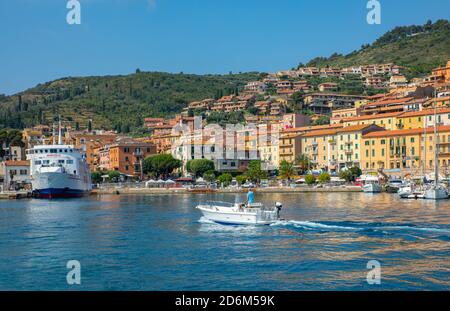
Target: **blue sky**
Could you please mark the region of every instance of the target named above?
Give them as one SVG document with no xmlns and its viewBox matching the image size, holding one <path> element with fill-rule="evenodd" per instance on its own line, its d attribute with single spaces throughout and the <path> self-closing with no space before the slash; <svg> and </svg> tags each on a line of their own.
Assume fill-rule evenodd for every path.
<svg viewBox="0 0 450 311">
<path fill-rule="evenodd" d="M 67 76 L 126 74 L 134 72 L 136 68 L 147 71 L 157 71 L 195 73 L 220 73 L 254 71 L 274 71 L 287 69 L 317 56 L 328 56 L 334 52 L 347 53 L 359 48 L 362 44 L 371 42 L 387 31 L 398 25 L 423 24 L 429 19 L 450 18 L 450 0 L 380 0 L 382 7 L 382 25 L 370 25 L 366 23 L 367 0 L 276 0 L 81 0 L 82 25 L 70 25 L 66 24 L 66 0 L 1 0 L 0 7 L 0 93 L 11 94 L 44 82 Z"/>
</svg>

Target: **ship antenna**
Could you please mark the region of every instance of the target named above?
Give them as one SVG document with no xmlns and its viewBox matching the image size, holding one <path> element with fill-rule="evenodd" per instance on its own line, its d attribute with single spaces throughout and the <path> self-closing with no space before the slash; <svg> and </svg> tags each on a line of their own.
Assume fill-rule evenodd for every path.
<svg viewBox="0 0 450 311">
<path fill-rule="evenodd" d="M 52 136 L 53 141 L 53 145 L 57 144 L 56 143 L 56 139 L 55 135 L 56 137 L 55 129 L 55 125 L 53 122 L 52 127 L 52 134 L 53 138 Z"/>
<path fill-rule="evenodd" d="M 59 117 L 59 128 L 58 132 L 59 130 L 58 135 L 58 145 L 62 145 L 62 135 L 61 122 L 60 115 Z"/>
</svg>

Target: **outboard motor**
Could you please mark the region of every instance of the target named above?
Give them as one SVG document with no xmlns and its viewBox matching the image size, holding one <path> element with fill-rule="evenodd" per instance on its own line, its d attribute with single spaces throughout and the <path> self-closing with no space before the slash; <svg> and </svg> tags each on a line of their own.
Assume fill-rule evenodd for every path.
<svg viewBox="0 0 450 311">
<path fill-rule="evenodd" d="M 277 214 L 277 218 L 280 218 L 280 212 L 282 208 L 282 203 L 278 202 L 276 202 L 275 207 L 276 205 Z"/>
</svg>

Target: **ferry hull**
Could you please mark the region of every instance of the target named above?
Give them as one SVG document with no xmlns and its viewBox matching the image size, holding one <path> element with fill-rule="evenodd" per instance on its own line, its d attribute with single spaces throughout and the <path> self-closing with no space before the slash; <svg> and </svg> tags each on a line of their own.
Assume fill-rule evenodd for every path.
<svg viewBox="0 0 450 311">
<path fill-rule="evenodd" d="M 76 190 L 72 189 L 62 189 L 50 188 L 48 189 L 34 190 L 33 194 L 36 198 L 45 199 L 51 199 L 72 198 L 78 198 L 83 197 L 89 195 L 89 191 Z"/>
<path fill-rule="evenodd" d="M 83 179 L 78 176 L 62 173 L 39 173 L 33 177 L 32 183 L 34 196 L 38 198 L 48 199 L 65 198 L 74 198 L 86 196 L 90 193 L 91 189 L 89 185 Z"/>
</svg>

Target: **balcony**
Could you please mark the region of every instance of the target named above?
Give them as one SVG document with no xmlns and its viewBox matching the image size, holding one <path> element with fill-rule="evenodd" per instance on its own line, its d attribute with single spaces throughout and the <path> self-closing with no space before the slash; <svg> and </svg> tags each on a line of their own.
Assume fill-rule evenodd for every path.
<svg viewBox="0 0 450 311">
<path fill-rule="evenodd" d="M 350 155 L 353 154 L 353 150 L 346 150 L 345 153 L 346 155 Z"/>
<path fill-rule="evenodd" d="M 141 157 L 145 155 L 144 154 L 142 151 L 138 150 L 138 151 L 133 152 L 133 156 L 137 157 Z"/>
<path fill-rule="evenodd" d="M 329 140 L 328 143 L 332 145 L 335 145 L 336 144 L 336 140 Z"/>
<path fill-rule="evenodd" d="M 318 150 L 312 150 L 311 153 L 313 155 L 318 155 Z"/>
<path fill-rule="evenodd" d="M 353 145 L 353 141 L 348 141 L 344 143 L 346 144 L 344 145 Z"/>
</svg>

